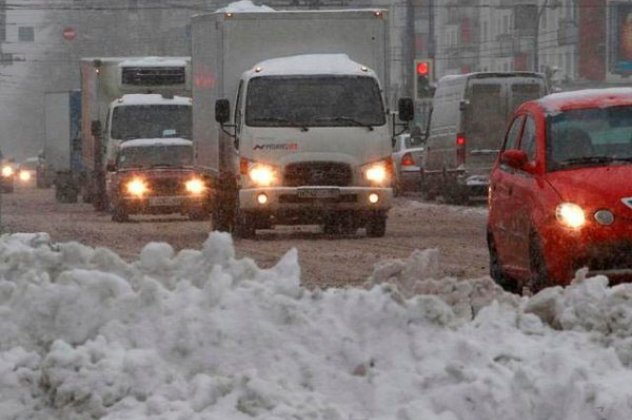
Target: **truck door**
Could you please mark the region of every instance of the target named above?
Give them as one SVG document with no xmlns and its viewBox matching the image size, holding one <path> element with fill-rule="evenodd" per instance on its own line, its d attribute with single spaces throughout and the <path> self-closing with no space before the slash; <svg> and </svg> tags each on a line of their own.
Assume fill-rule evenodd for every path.
<svg viewBox="0 0 632 420">
<path fill-rule="evenodd" d="M 475 81 L 470 85 L 468 98 L 469 102 L 464 119 L 464 130 L 467 154 L 466 161 L 468 168 L 480 168 L 491 169 L 502 140 L 502 134 L 507 122 L 507 99 L 504 86 L 501 80 L 494 79 L 487 81 Z"/>
</svg>

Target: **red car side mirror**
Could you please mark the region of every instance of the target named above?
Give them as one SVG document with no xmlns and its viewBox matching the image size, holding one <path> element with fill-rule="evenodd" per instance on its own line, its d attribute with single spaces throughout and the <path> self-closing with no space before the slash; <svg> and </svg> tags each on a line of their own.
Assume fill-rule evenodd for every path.
<svg viewBox="0 0 632 420">
<path fill-rule="evenodd" d="M 528 157 L 525 151 L 519 150 L 515 150 L 507 150 L 502 153 L 500 158 L 500 162 L 514 169 L 524 169 L 528 161 Z"/>
</svg>

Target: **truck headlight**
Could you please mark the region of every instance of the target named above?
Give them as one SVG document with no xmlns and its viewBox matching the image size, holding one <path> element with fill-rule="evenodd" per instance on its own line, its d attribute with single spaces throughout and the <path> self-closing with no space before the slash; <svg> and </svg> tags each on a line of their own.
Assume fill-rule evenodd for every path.
<svg viewBox="0 0 632 420">
<path fill-rule="evenodd" d="M 391 182 L 392 174 L 392 160 L 389 158 L 363 166 L 363 171 L 365 179 L 373 184 L 382 185 L 386 185 Z"/>
<path fill-rule="evenodd" d="M 187 192 L 193 195 L 201 195 L 206 189 L 206 187 L 203 181 L 199 179 L 195 178 L 189 180 L 185 183 L 185 187 Z"/>
<path fill-rule="evenodd" d="M 8 177 L 12 176 L 14 172 L 12 167 L 10 166 L 3 166 L 2 169 L 2 176 L 4 177 Z"/>
<path fill-rule="evenodd" d="M 26 171 L 20 171 L 19 174 L 19 179 L 24 182 L 28 182 L 31 178 L 31 176 L 30 172 Z"/>
<path fill-rule="evenodd" d="M 139 178 L 134 178 L 126 184 L 126 188 L 129 194 L 137 197 L 141 197 L 146 194 L 149 190 L 148 186 L 144 180 Z"/>
<path fill-rule="evenodd" d="M 563 225 L 570 228 L 576 229 L 580 228 L 584 225 L 586 221 L 585 214 L 583 210 L 579 205 L 571 203 L 563 203 L 558 205 L 556 209 L 556 217 L 559 222 Z"/>
<path fill-rule="evenodd" d="M 277 173 L 274 167 L 265 164 L 255 163 L 248 169 L 248 175 L 251 181 L 257 185 L 263 187 L 272 185 L 277 182 Z"/>
</svg>

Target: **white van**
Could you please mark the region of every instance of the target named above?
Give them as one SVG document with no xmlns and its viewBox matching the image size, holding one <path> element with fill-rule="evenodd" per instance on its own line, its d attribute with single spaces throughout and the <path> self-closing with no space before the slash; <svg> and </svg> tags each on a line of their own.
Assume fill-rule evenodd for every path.
<svg viewBox="0 0 632 420">
<path fill-rule="evenodd" d="M 491 168 L 496 158 L 508 119 L 514 110 L 523 102 L 543 96 L 547 93 L 547 83 L 543 74 L 527 72 L 505 72 L 501 73 L 481 72 L 461 75 L 445 76 L 439 80 L 432 102 L 432 110 L 423 160 L 422 181 L 422 192 L 428 199 L 441 194 L 448 203 L 460 204 L 468 202 L 470 197 L 486 195 Z"/>
</svg>

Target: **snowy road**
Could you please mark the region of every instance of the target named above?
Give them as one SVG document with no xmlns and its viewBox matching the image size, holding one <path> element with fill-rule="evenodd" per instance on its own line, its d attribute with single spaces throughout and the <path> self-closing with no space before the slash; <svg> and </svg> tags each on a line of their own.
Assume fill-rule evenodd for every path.
<svg viewBox="0 0 632 420">
<path fill-rule="evenodd" d="M 484 232 L 485 228 L 486 212 L 483 204 L 471 207 L 461 207 L 424 203 L 417 197 L 411 196 L 397 199 L 389 217 L 386 236 L 382 238 L 366 238 L 362 229 L 356 236 L 330 236 L 322 234 L 317 227 L 286 227 L 271 231 L 260 231 L 256 240 L 238 240 L 235 244 L 237 255 L 251 257 L 261 267 L 271 267 L 291 248 L 297 248 L 302 272 L 302 281 L 307 285 L 357 285 L 363 283 L 371 273 L 374 265 L 379 262 L 396 258 L 406 259 L 416 249 L 438 248 L 440 253 L 440 272 L 442 276 L 462 278 L 476 278 L 487 274 L 488 266 Z M 192 222 L 184 218 L 157 216 L 134 217 L 131 223 L 119 224 L 112 222 L 108 214 L 94 212 L 89 204 L 61 204 L 55 202 L 52 190 L 23 189 L 3 196 L 2 209 L 2 222 L 5 232 L 48 232 L 54 242 L 78 241 L 89 246 L 110 248 L 128 260 L 137 258 L 144 245 L 153 241 L 166 241 L 176 249 L 199 249 L 208 236 L 211 227 L 210 222 Z"/>
</svg>

